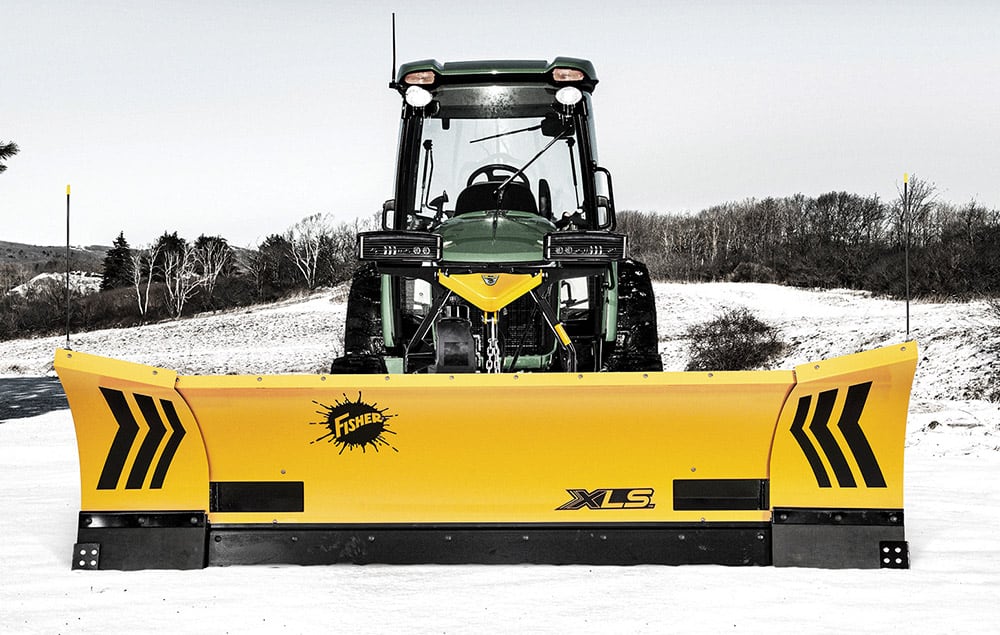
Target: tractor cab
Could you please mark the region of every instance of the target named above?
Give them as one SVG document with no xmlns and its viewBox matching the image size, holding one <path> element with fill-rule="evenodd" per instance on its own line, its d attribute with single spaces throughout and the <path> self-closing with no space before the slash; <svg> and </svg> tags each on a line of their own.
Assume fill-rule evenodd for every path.
<svg viewBox="0 0 1000 635">
<path fill-rule="evenodd" d="M 552 62 L 497 62 L 440 64 L 433 60 L 403 65 L 393 86 L 404 97 L 394 198 L 384 219 L 384 229 L 434 231 L 455 217 L 486 218 L 511 215 L 523 222 L 551 231 L 557 228 L 610 229 L 614 223 L 608 172 L 597 168 L 590 97 L 597 80 L 590 62 L 561 57 Z"/>
</svg>

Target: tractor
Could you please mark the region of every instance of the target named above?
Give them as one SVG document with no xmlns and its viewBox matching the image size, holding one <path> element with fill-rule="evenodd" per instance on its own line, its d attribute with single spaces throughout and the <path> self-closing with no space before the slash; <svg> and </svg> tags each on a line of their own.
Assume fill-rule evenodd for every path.
<svg viewBox="0 0 1000 635">
<path fill-rule="evenodd" d="M 642 263 L 628 258 L 626 236 L 617 233 L 611 173 L 598 163 L 592 97 L 598 79 L 590 61 L 560 56 L 553 61 L 506 61 L 442 63 L 432 60 L 403 64 L 391 85 L 403 99 L 396 168 L 395 197 L 384 204 L 381 230 L 361 234 L 358 239 L 359 266 L 349 296 L 343 356 L 333 362 L 331 373 L 488 373 L 616 371 L 661 371 L 663 366 L 658 353 L 654 297 L 648 271 Z"/>
</svg>

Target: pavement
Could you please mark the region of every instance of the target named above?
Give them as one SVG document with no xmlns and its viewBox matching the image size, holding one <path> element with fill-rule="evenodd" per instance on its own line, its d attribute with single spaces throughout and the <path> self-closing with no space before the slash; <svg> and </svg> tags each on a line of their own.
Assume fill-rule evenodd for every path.
<svg viewBox="0 0 1000 635">
<path fill-rule="evenodd" d="M 55 410 L 68 409 L 68 403 L 62 387 L 57 377 L 9 377 L 0 379 L 0 423 L 13 420 L 32 417 L 47 413 Z"/>
</svg>

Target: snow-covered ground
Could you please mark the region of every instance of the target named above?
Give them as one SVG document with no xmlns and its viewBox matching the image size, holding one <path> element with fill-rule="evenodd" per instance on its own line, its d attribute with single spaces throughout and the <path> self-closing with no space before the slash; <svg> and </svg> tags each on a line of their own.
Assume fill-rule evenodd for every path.
<svg viewBox="0 0 1000 635">
<path fill-rule="evenodd" d="M 27 282 L 11 289 L 9 293 L 13 295 L 24 296 L 28 294 L 45 288 L 56 289 L 64 289 L 66 282 L 66 274 L 56 273 L 44 273 L 36 276 Z M 69 277 L 69 283 L 72 290 L 77 293 L 84 295 L 95 293 L 100 290 L 102 279 L 100 275 L 86 272 L 72 271 Z"/>
<path fill-rule="evenodd" d="M 920 303 L 911 306 L 911 337 L 920 343 L 921 353 L 910 411 L 906 461 L 906 525 L 911 554 L 911 570 L 840 571 L 702 566 L 676 567 L 427 566 L 239 567 L 191 571 L 97 572 L 68 570 L 79 502 L 77 459 L 71 417 L 66 410 L 0 424 L 0 632 L 132 632 L 154 630 L 209 632 L 285 631 L 440 632 L 889 632 L 997 632 L 1000 610 L 1000 405 L 977 398 L 997 389 L 1000 328 L 984 303 Z M 341 287 L 274 306 L 228 312 L 138 328 L 73 335 L 71 345 L 76 350 L 173 368 L 185 373 L 322 373 L 341 346 L 346 292 Z M 905 340 L 905 305 L 854 291 L 813 291 L 758 284 L 662 284 L 656 285 L 662 353 L 667 370 L 682 370 L 687 360 L 684 330 L 731 307 L 745 306 L 779 329 L 790 346 L 779 368 Z M 51 375 L 53 350 L 66 342 L 58 338 L 0 342 L 0 375 Z"/>
</svg>

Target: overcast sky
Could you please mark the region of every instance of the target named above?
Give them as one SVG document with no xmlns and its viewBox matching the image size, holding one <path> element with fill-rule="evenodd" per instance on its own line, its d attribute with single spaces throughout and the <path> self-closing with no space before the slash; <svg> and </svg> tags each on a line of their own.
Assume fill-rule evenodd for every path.
<svg viewBox="0 0 1000 635">
<path fill-rule="evenodd" d="M 617 208 L 685 212 L 732 200 L 843 190 L 893 199 L 906 171 L 937 183 L 940 200 L 1000 207 L 1000 2 L 806 2 L 586 2 L 485 2 L 441 0 L 421 3 L 318 1 L 87 1 L 0 0 L 0 141 L 16 141 L 21 149 L 0 177 L 0 240 L 57 245 L 65 240 L 65 185 L 72 184 L 73 244 L 110 244 L 120 230 L 134 247 L 147 244 L 166 230 L 194 240 L 200 233 L 223 235 L 234 245 L 249 246 L 315 212 L 328 212 L 345 221 L 372 214 L 391 196 L 400 99 L 387 87 L 391 68 L 390 13 L 397 10 L 398 60 L 584 57 L 594 61 L 600 80 L 595 96 L 601 162 L 614 173 Z"/>
</svg>

